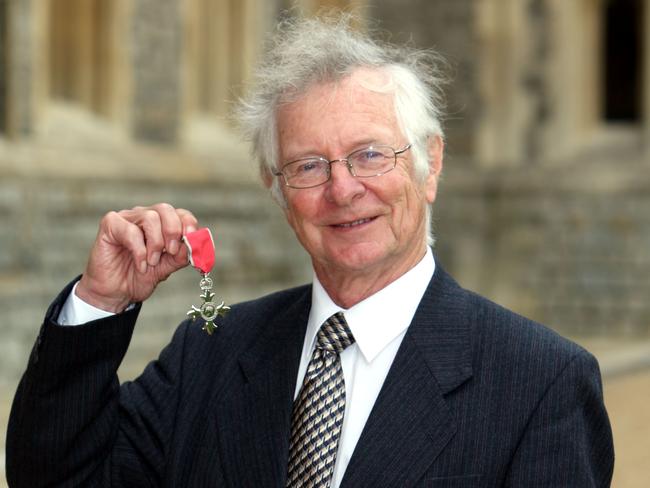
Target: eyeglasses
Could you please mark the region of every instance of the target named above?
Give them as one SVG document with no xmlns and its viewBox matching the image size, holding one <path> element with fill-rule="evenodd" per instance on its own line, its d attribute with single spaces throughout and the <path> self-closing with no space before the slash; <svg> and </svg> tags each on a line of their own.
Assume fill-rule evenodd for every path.
<svg viewBox="0 0 650 488">
<path fill-rule="evenodd" d="M 288 163 L 279 171 L 274 172 L 274 176 L 282 176 L 286 186 L 296 189 L 312 188 L 323 184 L 331 179 L 331 165 L 336 162 L 344 162 L 352 176 L 366 178 L 380 176 L 394 169 L 397 161 L 397 155 L 401 154 L 411 148 L 410 142 L 403 149 L 396 150 L 389 146 L 378 145 L 368 147 L 354 151 L 345 158 L 330 160 L 320 157 L 306 157 Z"/>
</svg>

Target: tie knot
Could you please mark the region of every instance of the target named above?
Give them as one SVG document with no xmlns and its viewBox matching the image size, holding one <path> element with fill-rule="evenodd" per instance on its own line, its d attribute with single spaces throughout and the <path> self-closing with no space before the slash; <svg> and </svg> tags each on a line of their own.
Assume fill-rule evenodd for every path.
<svg viewBox="0 0 650 488">
<path fill-rule="evenodd" d="M 338 312 L 325 321 L 319 330 L 317 336 L 317 343 L 316 347 L 327 351 L 339 354 L 349 346 L 355 342 L 354 337 L 344 317 L 343 313 Z"/>
</svg>

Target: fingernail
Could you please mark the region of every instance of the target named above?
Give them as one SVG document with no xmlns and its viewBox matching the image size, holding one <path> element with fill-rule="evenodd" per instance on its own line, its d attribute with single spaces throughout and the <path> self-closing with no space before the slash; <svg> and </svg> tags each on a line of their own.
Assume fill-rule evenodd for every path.
<svg viewBox="0 0 650 488">
<path fill-rule="evenodd" d="M 179 249 L 179 242 L 176 240 L 171 240 L 168 247 L 168 252 L 173 255 L 176 255 Z"/>
<path fill-rule="evenodd" d="M 196 228 L 194 226 L 190 225 L 189 224 L 186 228 L 186 234 L 189 233 L 196 231 Z"/>
<path fill-rule="evenodd" d="M 145 274 L 147 272 L 148 266 L 147 262 L 144 260 L 140 262 L 139 267 L 139 271 L 143 274 Z"/>
<path fill-rule="evenodd" d="M 156 266 L 159 262 L 161 254 L 157 251 L 151 254 L 150 261 L 151 266 Z"/>
</svg>

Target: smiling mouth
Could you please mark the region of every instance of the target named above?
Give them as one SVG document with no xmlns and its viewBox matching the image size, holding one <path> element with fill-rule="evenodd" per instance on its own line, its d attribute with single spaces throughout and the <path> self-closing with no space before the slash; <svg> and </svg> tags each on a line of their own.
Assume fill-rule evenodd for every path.
<svg viewBox="0 0 650 488">
<path fill-rule="evenodd" d="M 355 221 L 338 224 L 335 224 L 334 227 L 345 228 L 349 228 L 359 226 L 367 223 L 370 222 L 376 218 L 374 217 L 370 217 L 372 218 L 366 218 L 355 220 Z"/>
</svg>

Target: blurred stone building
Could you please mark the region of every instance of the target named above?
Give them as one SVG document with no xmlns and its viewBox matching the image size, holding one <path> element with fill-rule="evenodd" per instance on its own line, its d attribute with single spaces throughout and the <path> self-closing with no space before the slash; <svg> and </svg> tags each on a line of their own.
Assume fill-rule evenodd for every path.
<svg viewBox="0 0 650 488">
<path fill-rule="evenodd" d="M 434 214 L 439 260 L 463 285 L 571 335 L 647 335 L 650 331 L 650 170 L 647 142 L 650 129 L 648 68 L 650 11 L 645 0 L 371 0 L 365 1 L 191 0 L 0 0 L 0 306 L 3 318 L 0 328 L 0 384 L 13 385 L 24 365 L 47 304 L 66 281 L 81 272 L 100 217 L 109 210 L 162 201 L 190 209 L 216 233 L 218 261 L 216 276 L 217 293 L 230 303 L 310 279 L 310 264 L 257 179 L 256 168 L 228 118 L 230 102 L 243 92 L 266 32 L 296 3 L 306 15 L 324 6 L 352 8 L 364 19 L 360 28 L 377 27 L 396 41 L 439 50 L 448 58 L 452 80 L 448 87 L 446 173 Z M 123 373 L 130 378 L 159 351 L 198 294 L 196 273 L 188 269 L 174 275 L 145 306 Z"/>
</svg>

